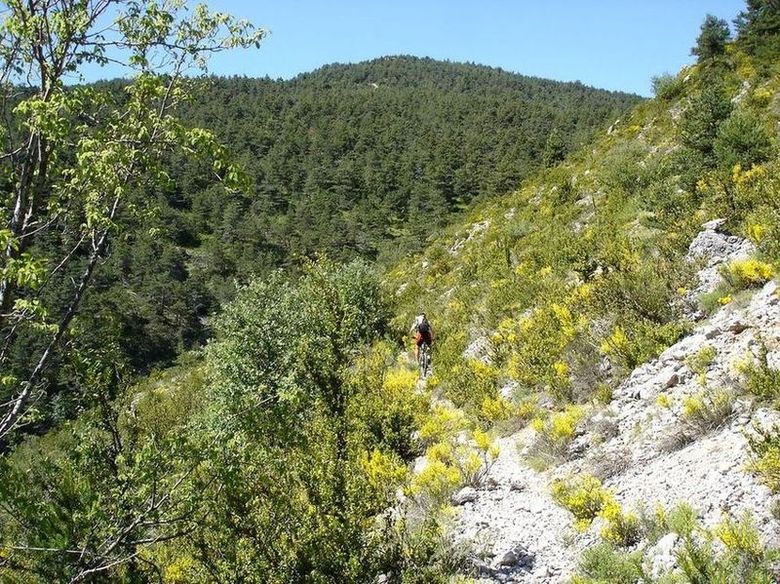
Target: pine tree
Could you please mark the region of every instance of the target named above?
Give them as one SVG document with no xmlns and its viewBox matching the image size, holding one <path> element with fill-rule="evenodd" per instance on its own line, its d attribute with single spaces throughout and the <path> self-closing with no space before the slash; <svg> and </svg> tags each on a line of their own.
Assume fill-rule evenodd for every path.
<svg viewBox="0 0 780 584">
<path fill-rule="evenodd" d="M 726 42 L 730 39 L 730 30 L 727 22 L 708 13 L 701 27 L 701 31 L 698 37 L 696 46 L 692 48 L 691 54 L 698 56 L 698 61 L 701 62 L 722 55 L 725 51 Z"/>
</svg>

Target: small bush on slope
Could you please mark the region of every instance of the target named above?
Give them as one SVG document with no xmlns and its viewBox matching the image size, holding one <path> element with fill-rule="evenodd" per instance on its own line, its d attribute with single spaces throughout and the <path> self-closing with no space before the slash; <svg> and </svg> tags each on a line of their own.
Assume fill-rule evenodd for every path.
<svg viewBox="0 0 780 584">
<path fill-rule="evenodd" d="M 526 459 L 529 465 L 539 470 L 545 469 L 552 465 L 561 463 L 568 458 L 568 447 L 575 436 L 579 425 L 584 420 L 585 412 L 583 406 L 571 406 L 560 412 L 552 413 L 547 419 L 535 418 L 532 422 L 532 426 L 536 433 L 533 440 L 528 449 Z"/>
<path fill-rule="evenodd" d="M 739 365 L 738 370 L 744 378 L 743 385 L 744 390 L 750 394 L 777 404 L 777 401 L 780 397 L 780 371 L 770 366 L 767 357 L 768 352 L 766 346 L 762 346 L 758 357 L 755 361 L 751 359 Z"/>
<path fill-rule="evenodd" d="M 642 568 L 642 554 L 638 552 L 627 554 L 616 551 L 614 547 L 607 543 L 603 543 L 592 547 L 584 551 L 577 567 L 577 573 L 572 579 L 572 584 L 635 584 L 639 582 L 649 582 Z"/>
<path fill-rule="evenodd" d="M 752 457 L 747 467 L 749 471 L 757 475 L 758 479 L 775 493 L 780 493 L 780 428 L 763 429 L 755 427 L 753 432 L 747 435 Z"/>
<path fill-rule="evenodd" d="M 652 579 L 645 569 L 650 558 L 644 555 L 642 550 L 628 552 L 618 549 L 607 541 L 586 550 L 583 554 L 572 582 L 583 584 L 596 584 L 618 582 L 643 582 L 705 584 L 739 582 L 758 584 L 769 584 L 774 581 L 772 565 L 778 557 L 778 551 L 766 549 L 761 543 L 752 519 L 748 514 L 738 519 L 726 515 L 712 530 L 703 528 L 692 508 L 683 504 L 668 511 L 660 507 L 653 517 L 645 520 L 643 528 L 650 542 L 656 542 L 667 533 L 673 533 L 680 537 L 680 544 L 676 551 L 676 569 L 660 575 L 660 579 Z"/>
<path fill-rule="evenodd" d="M 571 512 L 575 516 L 578 528 L 586 528 L 602 511 L 608 505 L 615 502 L 612 493 L 602 487 L 600 481 L 594 477 L 586 475 L 581 475 L 567 479 L 556 479 L 551 485 L 551 494 L 554 501 Z"/>
</svg>

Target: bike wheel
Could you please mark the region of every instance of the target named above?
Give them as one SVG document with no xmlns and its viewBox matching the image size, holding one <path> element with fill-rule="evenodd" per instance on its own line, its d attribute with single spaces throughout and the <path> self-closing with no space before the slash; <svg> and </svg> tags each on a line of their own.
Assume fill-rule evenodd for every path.
<svg viewBox="0 0 780 584">
<path fill-rule="evenodd" d="M 420 370 L 420 377 L 424 380 L 427 376 L 429 371 L 430 363 L 430 359 L 429 348 L 427 344 L 423 344 L 420 348 L 419 364 Z"/>
</svg>

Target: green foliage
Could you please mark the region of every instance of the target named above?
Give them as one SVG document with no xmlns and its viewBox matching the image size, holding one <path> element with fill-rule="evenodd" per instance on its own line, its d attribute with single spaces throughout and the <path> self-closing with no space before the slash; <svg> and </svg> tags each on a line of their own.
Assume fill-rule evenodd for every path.
<svg viewBox="0 0 780 584">
<path fill-rule="evenodd" d="M 208 482 L 201 472 L 205 469 L 204 451 L 188 430 L 190 421 L 202 411 L 204 393 L 203 368 L 173 370 L 136 388 L 121 402 L 103 405 L 85 413 L 75 424 L 40 438 L 28 438 L 0 462 L 0 533 L 4 562 L 0 562 L 0 579 L 11 581 L 22 573 L 26 582 L 48 582 L 87 578 L 108 579 L 121 582 L 144 581 L 152 577 L 153 564 L 131 561 L 135 556 L 168 539 L 174 539 L 196 527 Z M 50 549 L 44 554 L 29 548 Z"/>
<path fill-rule="evenodd" d="M 653 93 L 659 99 L 666 101 L 671 101 L 682 95 L 685 86 L 679 76 L 667 73 L 662 75 L 652 77 L 651 82 Z"/>
<path fill-rule="evenodd" d="M 614 499 L 612 493 L 601 486 L 601 482 L 597 478 L 587 475 L 580 475 L 567 479 L 556 479 L 551 484 L 551 494 L 554 501 L 571 512 L 577 521 L 577 525 L 581 527 L 587 527 L 593 519 L 597 517 L 607 505 L 614 503 Z"/>
<path fill-rule="evenodd" d="M 481 406 L 485 399 L 491 399 L 497 396 L 498 371 L 494 367 L 474 359 L 469 359 L 454 365 L 449 372 L 447 386 L 447 396 L 459 407 L 466 407 L 472 411 Z"/>
<path fill-rule="evenodd" d="M 752 457 L 747 469 L 759 476 L 759 480 L 776 493 L 780 492 L 780 428 L 763 429 L 755 426 L 753 432 L 747 435 Z"/>
<path fill-rule="evenodd" d="M 458 488 L 464 485 L 479 486 L 499 452 L 498 448 L 487 433 L 473 425 L 472 421 L 460 410 L 437 406 L 426 416 L 419 430 L 420 439 L 427 445 L 425 452 L 425 466 L 411 480 L 407 492 L 423 508 L 431 512 L 448 504 L 451 494 Z"/>
<path fill-rule="evenodd" d="M 701 435 L 725 424 L 732 417 L 734 401 L 736 397 L 733 391 L 725 389 L 717 389 L 688 396 L 683 399 L 682 421 L 689 436 L 696 436 Z"/>
<path fill-rule="evenodd" d="M 701 385 L 705 385 L 705 376 L 717 355 L 717 350 L 711 345 L 704 345 L 695 353 L 685 358 L 685 363 L 691 371 L 697 374 L 699 380 Z"/>
<path fill-rule="evenodd" d="M 683 145 L 696 151 L 709 159 L 713 156 L 715 140 L 721 124 L 728 118 L 733 106 L 727 96 L 723 87 L 717 84 L 707 86 L 689 99 L 679 123 L 680 137 Z"/>
<path fill-rule="evenodd" d="M 738 42 L 750 53 L 758 57 L 760 63 L 773 63 L 780 52 L 780 10 L 774 0 L 747 0 L 745 10 L 741 12 L 735 22 L 738 30 Z"/>
<path fill-rule="evenodd" d="M 544 166 L 549 167 L 554 165 L 564 159 L 566 154 L 566 146 L 564 141 L 557 129 L 553 129 L 553 131 L 548 135 L 542 155 L 542 159 Z"/>
<path fill-rule="evenodd" d="M 699 528 L 695 533 L 683 538 L 684 544 L 677 556 L 678 565 L 688 581 L 694 584 L 702 584 L 714 582 L 743 582 L 755 584 L 770 584 L 774 579 L 771 569 L 771 563 L 777 556 L 777 552 L 765 550 L 761 544 L 752 519 L 748 514 L 737 520 L 728 516 L 710 532 Z M 718 556 L 713 542 L 717 538 L 725 547 L 725 551 Z"/>
<path fill-rule="evenodd" d="M 468 580 L 464 581 L 458 580 L 456 574 L 461 571 L 466 561 L 466 549 L 455 548 L 447 536 L 442 522 L 438 517 L 430 516 L 417 526 L 404 521 L 395 522 L 392 527 L 383 556 L 387 558 L 383 573 L 390 574 L 394 581 L 403 584 L 455 584 L 460 582 L 467 584 Z"/>
<path fill-rule="evenodd" d="M 602 509 L 599 513 L 599 517 L 603 518 L 607 523 L 602 530 L 601 537 L 607 542 L 620 547 L 628 547 L 636 544 L 639 540 L 641 535 L 639 518 L 636 514 L 629 512 L 624 512 L 618 503 L 614 501 L 609 501 L 604 504 Z"/>
<path fill-rule="evenodd" d="M 775 148 L 772 141 L 772 136 L 757 116 L 748 110 L 738 110 L 719 126 L 714 143 L 714 153 L 721 167 L 730 170 L 739 165 L 745 169 L 749 169 L 753 166 L 768 161 L 775 153 Z"/>
<path fill-rule="evenodd" d="M 763 548 L 751 516 L 745 515 L 738 519 L 728 516 L 712 529 L 703 529 L 694 510 L 684 503 L 668 511 L 659 507 L 652 518 L 644 521 L 648 539 L 653 543 L 668 533 L 674 533 L 682 539 L 676 553 L 676 568 L 673 572 L 662 575 L 658 581 L 653 579 L 643 570 L 647 559 L 641 550 L 629 552 L 620 551 L 608 542 L 587 549 L 583 554 L 573 581 L 582 583 L 641 582 L 682 582 L 708 584 L 715 582 L 745 582 L 767 584 L 772 581 L 772 562 L 777 558 L 777 552 Z"/>
<path fill-rule="evenodd" d="M 3 193 L 0 197 L 0 237 L 4 244 L 0 269 L 0 335 L 5 339 L 0 355 L 0 367 L 18 380 L 16 384 L 1 387 L 0 440 L 24 420 L 32 402 L 37 402 L 43 413 L 38 425 L 52 425 L 52 396 L 79 389 L 49 370 L 59 359 L 67 359 L 72 329 L 91 289 L 102 289 L 98 274 L 113 244 L 155 215 L 156 196 L 148 195 L 170 183 L 163 162 L 175 152 L 208 162 L 212 176 L 231 192 L 245 184 L 239 170 L 210 130 L 185 126 L 174 110 L 198 84 L 181 76 L 184 69 L 206 71 L 207 56 L 228 49 L 257 47 L 266 33 L 225 14 L 211 14 L 203 6 L 191 12 L 182 3 L 134 2 L 98 3 L 48 1 L 30 4 L 8 3 L 0 24 L 0 59 L 2 63 L 2 114 L 7 130 L 0 137 L 4 154 L 0 168 Z M 198 338 L 196 299 L 189 300 L 173 279 L 153 282 L 145 296 L 165 297 L 159 309 L 169 321 L 158 326 L 164 330 L 163 359 L 186 347 L 176 346 L 179 334 L 184 345 Z M 104 65 L 120 66 L 131 79 L 109 90 L 105 84 L 71 87 L 85 64 Z M 79 323 L 89 334 L 110 336 L 118 331 L 114 317 L 105 328 L 87 317 Z M 174 254 L 162 254 L 160 269 L 176 262 L 183 271 L 183 260 L 170 257 Z M 146 346 L 153 352 L 159 348 L 157 334 L 151 334 Z M 88 399 L 74 400 L 83 410 L 93 405 Z"/>
<path fill-rule="evenodd" d="M 701 27 L 701 31 L 696 41 L 696 46 L 691 50 L 691 54 L 697 56 L 700 63 L 702 62 L 724 54 L 725 50 L 726 44 L 730 37 L 730 31 L 727 22 L 708 13 Z"/>
<path fill-rule="evenodd" d="M 613 546 L 607 543 L 602 543 L 589 548 L 584 551 L 577 567 L 577 572 L 572 580 L 572 584 L 635 584 L 639 582 L 647 582 L 648 578 L 642 567 L 642 555 L 639 551 L 628 555 L 617 552 Z"/>
<path fill-rule="evenodd" d="M 767 400 L 776 400 L 780 395 L 780 372 L 769 366 L 767 359 L 767 350 L 765 346 L 762 346 L 757 360 L 749 360 L 742 364 L 738 368 L 739 372 L 744 376 L 743 388 L 748 393 Z"/>
</svg>

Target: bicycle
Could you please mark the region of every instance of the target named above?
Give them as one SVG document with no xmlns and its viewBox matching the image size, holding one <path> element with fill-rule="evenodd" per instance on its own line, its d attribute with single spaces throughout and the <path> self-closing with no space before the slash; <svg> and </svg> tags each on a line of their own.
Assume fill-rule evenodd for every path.
<svg viewBox="0 0 780 584">
<path fill-rule="evenodd" d="M 425 379 L 430 372 L 431 356 L 431 350 L 430 346 L 427 342 L 423 342 L 420 346 L 418 352 L 418 361 L 421 379 Z"/>
</svg>

